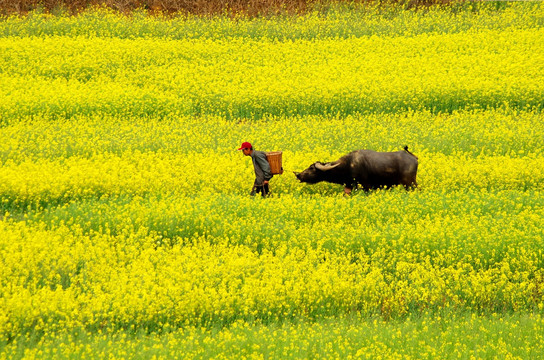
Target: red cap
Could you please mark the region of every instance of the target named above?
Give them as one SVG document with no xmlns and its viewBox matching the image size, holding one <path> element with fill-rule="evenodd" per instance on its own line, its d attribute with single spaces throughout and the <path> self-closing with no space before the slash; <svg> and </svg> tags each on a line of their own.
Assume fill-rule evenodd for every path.
<svg viewBox="0 0 544 360">
<path fill-rule="evenodd" d="M 248 149 L 252 148 L 252 147 L 251 143 L 247 142 L 243 142 L 241 145 L 241 146 L 238 150 Z"/>
</svg>

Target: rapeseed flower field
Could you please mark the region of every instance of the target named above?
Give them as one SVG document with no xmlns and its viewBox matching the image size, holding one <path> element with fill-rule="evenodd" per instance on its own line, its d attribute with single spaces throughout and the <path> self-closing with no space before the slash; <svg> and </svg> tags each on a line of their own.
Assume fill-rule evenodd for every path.
<svg viewBox="0 0 544 360">
<path fill-rule="evenodd" d="M 298 16 L 249 19 L 156 17 L 137 12 L 127 17 L 100 8 L 74 16 L 54 16 L 37 13 L 0 19 L 0 337 L 0 358 L 281 358 L 428 359 L 468 358 L 533 359 L 544 355 L 544 115 L 544 5 L 538 2 L 455 6 L 418 11 L 351 6 Z M 418 190 L 397 188 L 343 196 L 342 186 L 327 183 L 301 184 L 293 174 L 316 161 L 332 161 L 355 149 L 398 151 L 406 144 L 419 157 Z M 254 175 L 251 163 L 236 150 L 242 141 L 251 141 L 258 150 L 282 150 L 285 173 L 271 179 L 272 197 L 265 199 L 249 197 Z"/>
</svg>

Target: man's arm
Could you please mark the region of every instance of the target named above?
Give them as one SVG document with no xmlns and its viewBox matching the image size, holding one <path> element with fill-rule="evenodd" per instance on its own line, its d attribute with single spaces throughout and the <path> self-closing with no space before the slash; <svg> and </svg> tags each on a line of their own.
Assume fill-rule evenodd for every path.
<svg viewBox="0 0 544 360">
<path fill-rule="evenodd" d="M 267 181 L 271 179 L 273 175 L 272 176 L 270 165 L 267 160 L 266 155 L 264 152 L 260 152 L 256 157 L 256 161 L 259 166 L 262 170 L 264 175 L 264 180 Z"/>
</svg>

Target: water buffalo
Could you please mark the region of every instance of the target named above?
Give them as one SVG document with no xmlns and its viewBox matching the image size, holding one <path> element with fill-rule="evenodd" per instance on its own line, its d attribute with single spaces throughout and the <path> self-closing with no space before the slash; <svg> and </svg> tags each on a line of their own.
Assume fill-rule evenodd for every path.
<svg viewBox="0 0 544 360">
<path fill-rule="evenodd" d="M 302 182 L 313 184 L 324 181 L 344 185 L 344 190 L 346 194 L 350 194 L 352 189 L 360 184 L 365 191 L 383 187 L 388 188 L 397 185 L 403 185 L 407 190 L 417 186 L 416 178 L 418 165 L 418 158 L 408 150 L 406 145 L 403 150 L 394 152 L 378 152 L 371 150 L 360 150 L 354 151 L 342 157 L 337 161 L 326 163 L 317 162 L 313 164 L 305 170 L 299 173 L 295 172 L 296 177 Z"/>
</svg>

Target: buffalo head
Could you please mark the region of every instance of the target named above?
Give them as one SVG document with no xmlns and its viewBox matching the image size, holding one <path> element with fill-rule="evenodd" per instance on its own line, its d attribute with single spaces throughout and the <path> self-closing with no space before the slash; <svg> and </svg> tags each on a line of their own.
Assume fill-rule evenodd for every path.
<svg viewBox="0 0 544 360">
<path fill-rule="evenodd" d="M 328 163 L 324 164 L 320 162 L 316 162 L 303 171 L 299 173 L 295 172 L 296 178 L 302 182 L 313 184 L 323 181 L 327 181 L 328 179 L 327 172 L 335 168 L 340 165 L 340 162 Z"/>
</svg>

